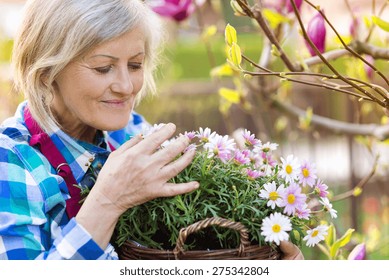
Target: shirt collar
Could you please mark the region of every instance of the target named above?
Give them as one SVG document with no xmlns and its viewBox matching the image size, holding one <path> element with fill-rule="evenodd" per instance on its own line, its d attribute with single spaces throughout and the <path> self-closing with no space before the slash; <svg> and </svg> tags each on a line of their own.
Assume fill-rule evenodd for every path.
<svg viewBox="0 0 389 280">
<path fill-rule="evenodd" d="M 110 153 L 104 148 L 106 142 L 103 131 L 98 133 L 96 139 L 97 143 L 101 146 L 97 146 L 80 141 L 71 137 L 58 127 L 56 127 L 52 130 L 55 132 L 48 134 L 56 147 L 63 156 L 69 166 L 70 167 L 74 177 L 78 183 L 81 181 L 90 166 L 94 160 L 97 154 L 105 154 Z M 19 117 L 23 116 L 23 111 L 28 102 L 23 102 L 21 106 L 19 106 L 17 111 L 15 117 L 19 118 Z"/>
</svg>

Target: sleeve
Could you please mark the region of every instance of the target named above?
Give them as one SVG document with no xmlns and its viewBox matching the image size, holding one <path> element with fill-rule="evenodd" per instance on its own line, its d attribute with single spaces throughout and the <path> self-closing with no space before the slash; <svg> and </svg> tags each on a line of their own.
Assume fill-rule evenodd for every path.
<svg viewBox="0 0 389 280">
<path fill-rule="evenodd" d="M 104 251 L 95 243 L 90 235 L 74 218 L 69 221 L 65 212 L 65 204 L 66 194 L 62 191 L 63 187 L 54 175 L 48 172 L 47 165 L 35 150 L 27 144 L 14 146 L 12 140 L 6 140 L 0 134 L 0 259 L 49 259 L 53 260 L 70 259 L 117 259 L 117 255 L 111 244 Z"/>
</svg>

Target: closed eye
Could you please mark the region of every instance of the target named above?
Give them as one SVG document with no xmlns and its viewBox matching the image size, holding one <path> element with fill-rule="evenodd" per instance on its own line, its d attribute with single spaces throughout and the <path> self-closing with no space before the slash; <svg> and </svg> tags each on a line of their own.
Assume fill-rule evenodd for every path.
<svg viewBox="0 0 389 280">
<path fill-rule="evenodd" d="M 106 74 L 112 70 L 113 66 L 114 65 L 107 65 L 109 66 L 99 67 L 94 68 L 94 70 L 101 74 Z"/>
<path fill-rule="evenodd" d="M 128 63 L 128 65 L 127 65 L 129 69 L 133 70 L 137 70 L 142 69 L 142 63 Z"/>
</svg>

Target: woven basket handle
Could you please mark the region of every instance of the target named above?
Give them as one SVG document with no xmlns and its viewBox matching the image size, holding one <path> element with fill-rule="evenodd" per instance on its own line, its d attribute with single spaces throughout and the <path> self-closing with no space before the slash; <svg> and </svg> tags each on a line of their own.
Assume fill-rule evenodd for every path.
<svg viewBox="0 0 389 280">
<path fill-rule="evenodd" d="M 244 253 L 245 247 L 250 245 L 249 236 L 248 231 L 244 225 L 239 222 L 235 222 L 230 220 L 218 217 L 213 217 L 211 218 L 207 218 L 203 220 L 197 222 L 187 227 L 180 230 L 175 249 L 173 251 L 176 259 L 178 259 L 178 256 L 184 252 L 184 248 L 183 247 L 187 238 L 189 235 L 198 231 L 214 225 L 239 231 L 240 235 L 240 243 L 238 249 L 238 254 L 240 258 Z"/>
</svg>

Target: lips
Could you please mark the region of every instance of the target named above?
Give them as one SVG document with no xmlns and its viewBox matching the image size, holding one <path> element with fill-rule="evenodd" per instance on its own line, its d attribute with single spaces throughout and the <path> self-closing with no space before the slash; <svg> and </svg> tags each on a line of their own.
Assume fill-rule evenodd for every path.
<svg viewBox="0 0 389 280">
<path fill-rule="evenodd" d="M 112 108 L 127 108 L 130 101 L 130 99 L 112 99 L 110 100 L 106 100 L 100 101 L 107 106 L 111 107 Z"/>
</svg>

